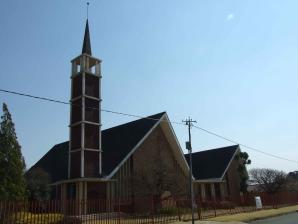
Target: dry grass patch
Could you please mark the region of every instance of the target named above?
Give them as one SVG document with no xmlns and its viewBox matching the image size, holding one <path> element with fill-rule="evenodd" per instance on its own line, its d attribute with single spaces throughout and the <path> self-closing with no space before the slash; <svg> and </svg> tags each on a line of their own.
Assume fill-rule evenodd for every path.
<svg viewBox="0 0 298 224">
<path fill-rule="evenodd" d="M 63 220 L 63 215 L 59 214 L 50 213 L 40 214 L 35 214 L 27 212 L 22 212 L 12 215 L 12 219 L 16 221 L 13 221 L 18 224 L 20 223 L 23 224 L 33 224 L 31 223 L 38 224 L 55 224 L 62 220 Z"/>
<path fill-rule="evenodd" d="M 252 212 L 240 213 L 238 214 L 221 216 L 208 219 L 208 220 L 213 221 L 224 221 L 222 222 L 229 221 L 234 221 L 247 222 L 255 220 L 262 219 L 275 216 L 281 215 L 297 211 L 298 209 L 298 205 L 294 205 L 296 206 L 292 206 L 275 209 L 271 209 L 256 211 Z"/>
</svg>

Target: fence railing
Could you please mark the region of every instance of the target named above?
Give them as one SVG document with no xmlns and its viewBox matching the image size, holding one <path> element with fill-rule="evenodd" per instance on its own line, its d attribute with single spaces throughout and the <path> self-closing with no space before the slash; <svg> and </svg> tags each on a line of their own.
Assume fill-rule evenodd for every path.
<svg viewBox="0 0 298 224">
<path fill-rule="evenodd" d="M 84 201 L 72 200 L 24 201 L 0 201 L 0 223 L 7 224 L 73 224 L 121 224 L 164 223 L 181 220 L 187 220 L 191 219 L 191 202 L 189 199 L 168 197 L 169 198 L 159 199 L 155 197 L 148 197 L 144 198 L 135 198 L 126 200 L 122 199 L 111 200 L 95 199 Z M 281 192 L 274 195 L 269 195 L 264 193 L 258 194 L 249 194 L 234 198 L 225 198 L 221 200 L 203 200 L 198 197 L 195 201 L 195 219 L 205 219 L 216 216 L 244 212 L 248 212 L 256 210 L 254 196 L 260 196 L 262 200 L 263 208 L 275 208 L 294 204 L 298 204 L 298 192 Z"/>
</svg>

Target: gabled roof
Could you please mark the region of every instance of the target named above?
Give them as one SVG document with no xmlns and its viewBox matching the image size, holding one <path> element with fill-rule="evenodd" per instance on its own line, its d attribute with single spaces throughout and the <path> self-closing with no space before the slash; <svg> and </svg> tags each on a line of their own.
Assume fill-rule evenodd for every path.
<svg viewBox="0 0 298 224">
<path fill-rule="evenodd" d="M 104 176 L 110 174 L 119 164 L 130 152 L 143 138 L 159 121 L 166 113 L 162 112 L 154 115 L 117 126 L 107 129 L 102 131 L 102 170 Z M 67 141 L 56 145 L 51 149 L 33 166 L 30 169 L 37 167 L 39 167 L 50 174 L 53 183 L 55 182 L 67 179 L 68 171 L 68 158 L 69 142 Z"/>
<path fill-rule="evenodd" d="M 231 146 L 219 148 L 203 151 L 192 153 L 192 157 L 193 175 L 196 180 L 217 179 L 221 179 L 224 175 L 239 148 L 239 145 L 234 145 L 232 146 Z M 185 158 L 189 164 L 189 154 L 185 154 Z"/>
<path fill-rule="evenodd" d="M 113 170 L 125 157 L 142 139 L 151 129 L 162 117 L 166 113 L 164 112 L 158 114 L 147 117 L 153 120 L 145 119 L 145 118 L 134 121 L 102 131 L 102 147 L 103 151 L 102 155 L 103 163 L 103 173 L 106 175 L 110 174 Z"/>
</svg>

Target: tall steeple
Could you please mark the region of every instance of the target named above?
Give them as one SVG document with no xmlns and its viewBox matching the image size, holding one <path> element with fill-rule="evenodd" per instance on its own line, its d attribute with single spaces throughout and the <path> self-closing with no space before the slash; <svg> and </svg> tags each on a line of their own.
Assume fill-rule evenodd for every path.
<svg viewBox="0 0 298 224">
<path fill-rule="evenodd" d="M 84 37 L 82 50 L 82 54 L 85 54 L 83 53 L 90 55 L 90 56 L 92 55 L 91 46 L 90 38 L 89 27 L 88 20 L 87 18 L 86 23 Z"/>
<path fill-rule="evenodd" d="M 101 60 L 92 56 L 91 51 L 89 28 L 88 19 L 87 19 L 86 24 L 82 50 L 82 54 L 72 60 L 71 85 L 71 95 L 70 128 L 69 159 L 69 170 L 68 174 L 70 179 L 79 178 L 99 178 L 102 172 L 101 159 L 101 98 L 101 68 L 100 70 Z"/>
</svg>

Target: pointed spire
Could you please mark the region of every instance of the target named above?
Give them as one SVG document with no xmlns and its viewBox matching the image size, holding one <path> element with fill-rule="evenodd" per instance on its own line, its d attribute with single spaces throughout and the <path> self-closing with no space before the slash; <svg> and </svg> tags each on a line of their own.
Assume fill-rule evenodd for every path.
<svg viewBox="0 0 298 224">
<path fill-rule="evenodd" d="M 87 18 L 86 24 L 84 37 L 82 50 L 82 54 L 85 54 L 83 53 L 90 55 L 92 55 L 91 48 L 90 38 L 89 29 L 88 20 Z"/>
</svg>

